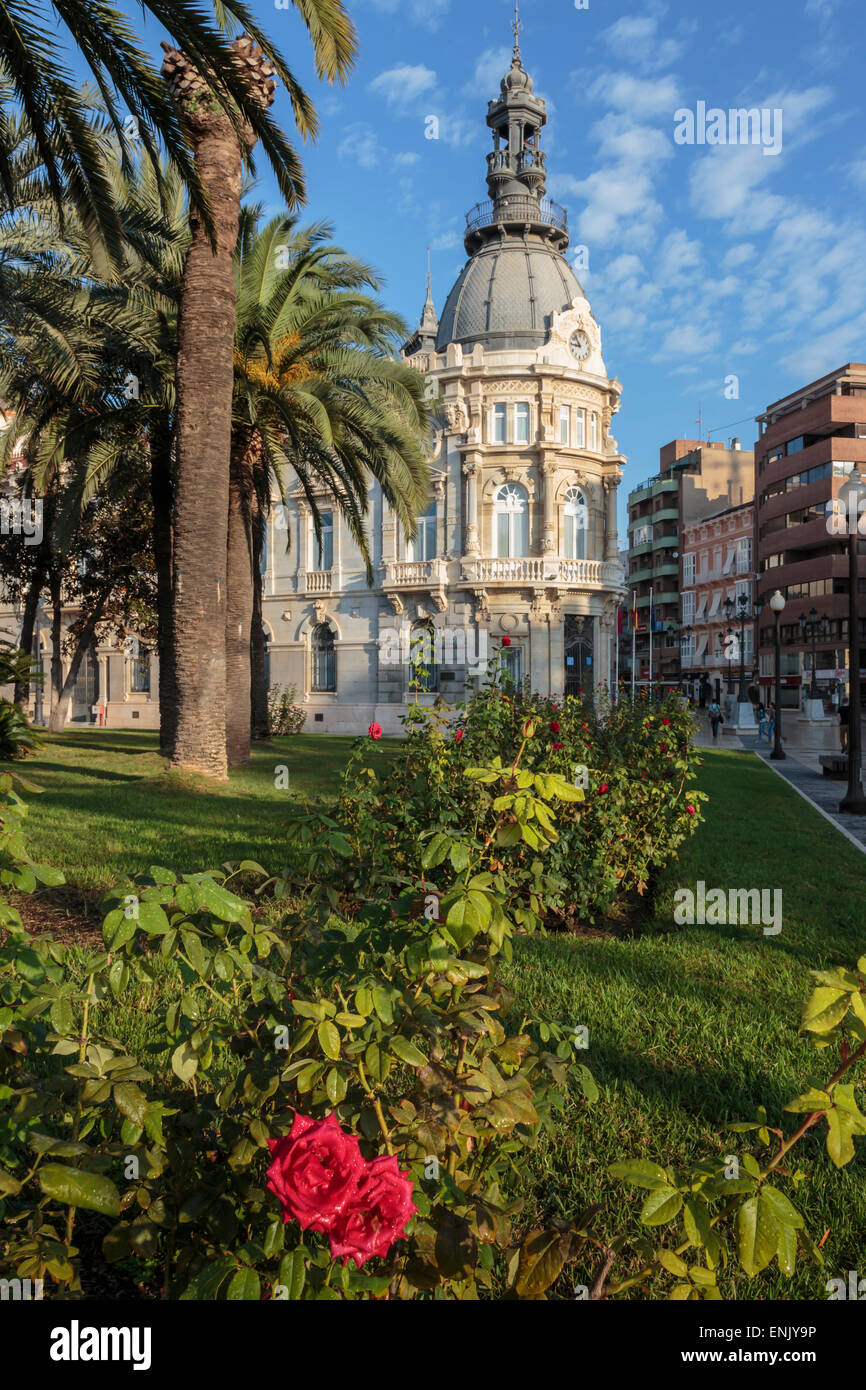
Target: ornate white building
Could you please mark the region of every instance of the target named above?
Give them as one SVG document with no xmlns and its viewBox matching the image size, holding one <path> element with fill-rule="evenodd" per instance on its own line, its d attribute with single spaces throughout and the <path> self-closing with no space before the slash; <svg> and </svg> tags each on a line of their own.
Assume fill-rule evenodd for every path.
<svg viewBox="0 0 866 1390">
<path fill-rule="evenodd" d="M 462 698 L 466 679 L 485 665 L 485 654 L 499 653 L 510 674 L 543 694 L 561 694 L 613 682 L 616 607 L 625 590 L 617 539 L 617 491 L 625 460 L 609 430 L 622 390 L 603 364 L 600 328 L 565 253 L 569 243 L 565 211 L 545 197 L 545 155 L 538 140 L 547 115 L 515 44 L 513 63 L 486 115 L 495 148 L 487 155 L 489 199 L 468 213 L 465 243 L 468 259 L 437 321 L 430 284 L 419 327 L 403 349 L 404 358 L 427 376 L 443 407 L 432 455 L 433 497 L 413 542 L 406 539 L 377 487 L 370 494 L 376 588 L 367 588 L 361 557 L 325 496 L 321 499 L 327 532 L 318 546 L 307 506 L 296 494 L 287 498 L 290 552 L 276 529 L 269 539 L 264 608 L 272 683 L 296 685 L 311 731 L 360 733 L 374 720 L 388 733 L 400 732 L 399 716 L 415 698 Z M 412 658 L 425 653 L 421 674 Z"/>
<path fill-rule="evenodd" d="M 488 655 L 498 654 L 510 675 L 552 696 L 613 683 L 616 607 L 625 592 L 617 538 L 617 490 L 625 461 L 609 429 L 622 389 L 604 367 L 599 326 L 565 253 L 569 243 L 565 211 L 545 197 L 545 155 L 539 140 L 547 116 L 515 45 L 513 62 L 486 114 L 494 145 L 487 157 L 489 199 L 467 214 L 466 261 L 438 321 L 429 287 L 419 327 L 403 348 L 403 357 L 428 377 L 431 397 L 441 398 L 441 423 L 432 444 L 432 498 L 413 541 L 407 541 L 376 484 L 371 489 L 368 523 L 376 585 L 368 587 L 363 559 L 328 495 L 316 498 L 325 525 L 318 544 L 305 500 L 298 490 L 272 509 L 267 537 L 263 608 L 271 685 L 296 686 L 296 700 L 307 710 L 307 732 L 358 733 L 377 721 L 386 733 L 401 733 L 400 716 L 412 700 L 462 699 L 467 678 L 481 674 Z M 158 662 L 142 648 L 125 652 L 108 643 L 89 654 L 75 692 L 71 720 L 141 728 L 158 726 Z M 44 655 L 48 636 L 44 623 L 35 648 Z M 2 609 L 11 634 L 17 615 Z"/>
</svg>

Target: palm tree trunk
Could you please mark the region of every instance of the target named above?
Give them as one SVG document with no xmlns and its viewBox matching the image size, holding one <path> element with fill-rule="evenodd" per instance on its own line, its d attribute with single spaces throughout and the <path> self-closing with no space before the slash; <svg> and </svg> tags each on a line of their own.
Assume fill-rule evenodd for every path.
<svg viewBox="0 0 866 1390">
<path fill-rule="evenodd" d="M 234 432 L 232 441 L 228 523 L 225 648 L 226 670 L 226 747 L 229 768 L 246 765 L 250 758 L 251 722 L 251 634 L 254 600 L 254 550 L 252 520 L 252 499 L 255 493 L 254 478 L 256 465 L 261 455 L 261 442 L 257 431 L 239 426 Z"/>
<path fill-rule="evenodd" d="M 262 565 L 265 530 L 265 519 L 259 504 L 258 494 L 254 490 L 252 512 L 253 552 L 253 609 L 251 639 L 251 734 L 253 740 L 267 740 L 270 735 L 265 659 L 265 634 L 263 618 L 263 586 Z"/>
<path fill-rule="evenodd" d="M 174 507 L 173 602 L 173 638 L 177 693 L 177 722 L 171 763 L 225 780 L 227 773 L 226 738 L 226 580 L 236 287 L 233 262 L 238 230 L 241 184 L 241 149 L 230 121 L 205 95 L 193 90 L 193 99 L 180 104 L 194 149 L 197 170 L 210 200 L 214 231 L 213 245 L 198 214 L 191 214 L 191 239 L 184 268 L 179 315 L 177 379 L 176 490 Z"/>
<path fill-rule="evenodd" d="M 55 566 L 49 576 L 49 588 L 51 603 L 51 651 L 50 674 L 50 709 L 48 721 L 48 727 L 51 732 L 60 732 L 65 721 L 61 719 L 59 727 L 54 727 L 59 714 L 61 694 L 63 687 L 62 634 L 62 582 L 60 572 Z"/>
<path fill-rule="evenodd" d="M 159 667 L 160 753 L 170 757 L 173 753 L 177 722 L 177 694 L 173 651 L 172 558 L 172 495 L 171 456 L 172 434 L 170 421 L 166 413 L 154 427 L 150 442 L 150 490 L 153 509 L 153 545 L 157 582 L 157 648 Z"/>
<path fill-rule="evenodd" d="M 38 606 L 45 580 L 45 570 L 41 567 L 34 571 L 26 595 L 23 607 L 22 622 L 18 643 L 20 649 L 31 655 L 33 650 L 36 617 Z M 17 680 L 14 685 L 13 698 L 15 705 L 26 715 L 28 711 L 31 683 L 29 678 Z"/>
</svg>

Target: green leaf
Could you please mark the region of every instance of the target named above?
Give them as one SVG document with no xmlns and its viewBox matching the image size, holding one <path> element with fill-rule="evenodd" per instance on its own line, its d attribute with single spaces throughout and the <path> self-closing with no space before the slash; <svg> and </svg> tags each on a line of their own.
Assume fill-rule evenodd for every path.
<svg viewBox="0 0 866 1390">
<path fill-rule="evenodd" d="M 470 852 L 467 844 L 463 841 L 457 841 L 451 847 L 449 856 L 451 864 L 455 871 L 460 872 L 467 868 L 470 862 Z"/>
<path fill-rule="evenodd" d="M 335 1024 L 328 1020 L 324 1020 L 318 1025 L 317 1036 L 320 1046 L 327 1057 L 335 1061 L 341 1060 L 341 1036 Z"/>
<path fill-rule="evenodd" d="M 820 986 L 814 990 L 804 1005 L 802 1015 L 802 1030 L 822 1034 L 832 1031 L 847 1013 L 851 1002 L 851 997 L 847 992 L 827 986 Z"/>
<path fill-rule="evenodd" d="M 50 1010 L 50 1018 L 52 1026 L 57 1033 L 62 1034 L 72 1032 L 74 1018 L 71 1003 L 67 998 L 61 997 L 54 1001 Z"/>
<path fill-rule="evenodd" d="M 146 1095 L 136 1084 L 127 1082 L 117 1084 L 113 1090 L 114 1101 L 121 1113 L 134 1124 L 139 1127 L 143 1127 L 147 1116 L 149 1103 Z"/>
<path fill-rule="evenodd" d="M 278 1282 L 287 1288 L 290 1301 L 298 1301 L 306 1281 L 306 1270 L 304 1253 L 301 1249 L 285 1255 L 281 1261 Z"/>
<path fill-rule="evenodd" d="M 651 1190 L 660 1189 L 669 1189 L 669 1178 L 663 1169 L 656 1165 L 644 1160 L 627 1160 L 610 1165 L 607 1170 L 610 1175 L 638 1187 Z"/>
<path fill-rule="evenodd" d="M 836 1168 L 841 1168 L 851 1161 L 855 1154 L 853 1135 L 857 1127 L 855 1117 L 850 1112 L 834 1107 L 827 1113 L 828 1129 L 826 1143 L 827 1151 Z"/>
<path fill-rule="evenodd" d="M 579 1064 L 576 1068 L 576 1073 L 579 1084 L 588 1103 L 592 1104 L 599 1099 L 600 1093 L 598 1086 L 588 1067 L 583 1064 Z"/>
<path fill-rule="evenodd" d="M 326 1079 L 326 1091 L 331 1104 L 335 1107 L 343 1101 L 346 1095 L 348 1087 L 347 1077 L 336 1068 L 331 1068 Z"/>
<path fill-rule="evenodd" d="M 207 957 L 200 937 L 195 933 L 188 930 L 181 930 L 181 936 L 184 948 L 191 965 L 198 975 L 204 977 L 207 971 Z"/>
<path fill-rule="evenodd" d="M 107 1177 L 58 1164 L 46 1164 L 37 1171 L 42 1192 L 49 1198 L 69 1206 L 95 1211 L 104 1215 L 117 1217 L 120 1212 L 120 1195 L 114 1183 Z"/>
<path fill-rule="evenodd" d="M 259 1301 L 261 1293 L 261 1286 L 259 1276 L 254 1269 L 247 1268 L 237 1270 L 229 1283 L 226 1295 L 227 1301 Z"/>
<path fill-rule="evenodd" d="M 543 1293 L 554 1284 L 564 1266 L 561 1233 L 550 1230 L 537 1230 L 529 1233 L 521 1245 L 514 1291 L 521 1297 L 530 1297 Z"/>
<path fill-rule="evenodd" d="M 137 925 L 150 935 L 162 935 L 169 931 L 169 921 L 163 909 L 158 903 L 143 900 L 138 903 Z"/>
<path fill-rule="evenodd" d="M 390 996 L 386 990 L 377 987 L 372 990 L 372 995 L 375 1011 L 380 1020 L 387 1025 L 393 1023 L 393 1014 L 391 1000 Z"/>
<path fill-rule="evenodd" d="M 661 1249 L 656 1252 L 656 1257 L 659 1263 L 671 1273 L 681 1279 L 685 1279 L 688 1275 L 688 1267 L 684 1261 L 672 1251 L 665 1249 Z"/>
<path fill-rule="evenodd" d="M 668 1223 L 676 1216 L 682 1207 L 683 1201 L 682 1195 L 674 1188 L 667 1186 L 651 1191 L 646 1198 L 641 1213 L 641 1221 L 647 1225 L 660 1225 Z"/>
<path fill-rule="evenodd" d="M 428 843 L 422 855 L 422 866 L 425 870 L 436 866 L 442 862 L 448 853 L 450 845 L 450 838 L 438 831 Z"/>
<path fill-rule="evenodd" d="M 758 1274 L 769 1265 L 776 1255 L 781 1254 L 782 1262 L 790 1262 L 791 1242 L 790 1234 L 803 1226 L 803 1218 L 783 1194 L 773 1187 L 765 1185 L 757 1195 L 749 1199 L 741 1206 L 736 1218 L 737 1249 L 741 1264 L 749 1277 Z"/>
<path fill-rule="evenodd" d="M 389 1040 L 388 1047 L 403 1062 L 416 1068 L 428 1064 L 428 1059 L 414 1044 L 400 1035 L 396 1035 Z"/>
<path fill-rule="evenodd" d="M 189 1043 L 184 1042 L 174 1049 L 171 1058 L 171 1067 L 177 1077 L 184 1083 L 190 1081 L 198 1069 L 198 1057 Z"/>
<path fill-rule="evenodd" d="M 810 1090 L 791 1101 L 783 1107 L 785 1111 L 800 1113 L 822 1112 L 832 1107 L 833 1102 L 827 1092 L 810 1087 Z"/>
<path fill-rule="evenodd" d="M 223 1257 L 206 1265 L 194 1278 L 180 1295 L 180 1301 L 214 1301 L 222 1285 L 231 1272 L 236 1269 L 235 1261 L 228 1257 Z"/>
</svg>

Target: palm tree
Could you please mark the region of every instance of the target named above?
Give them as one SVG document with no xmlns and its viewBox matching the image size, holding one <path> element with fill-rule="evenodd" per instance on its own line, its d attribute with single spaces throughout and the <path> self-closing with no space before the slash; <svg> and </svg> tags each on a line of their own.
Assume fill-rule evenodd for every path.
<svg viewBox="0 0 866 1390">
<path fill-rule="evenodd" d="M 292 218 L 274 218 L 259 232 L 257 210 L 243 210 L 236 261 L 238 287 L 226 608 L 226 727 L 229 766 L 249 760 L 251 722 L 262 731 L 261 564 L 265 517 L 273 492 L 282 493 L 293 475 L 309 503 L 317 534 L 320 526 L 317 493 L 326 492 L 342 513 L 365 558 L 369 583 L 373 574 L 364 522 L 371 480 L 375 479 L 407 532 L 414 535 L 417 514 L 430 486 L 424 441 L 430 424 L 423 377 L 393 357 L 396 346 L 406 335 L 406 325 L 364 291 L 380 287 L 372 270 L 327 241 L 332 229 L 323 223 L 300 229 Z"/>
<path fill-rule="evenodd" d="M 75 208 L 103 274 L 123 258 L 121 229 L 101 142 L 107 120 L 129 162 L 132 151 L 142 148 L 158 173 L 160 142 L 183 177 L 192 203 L 215 242 L 216 229 L 203 170 L 195 166 L 193 137 L 177 104 L 171 100 L 126 16 L 101 0 L 5 0 L 0 9 L 0 109 L 18 108 L 44 164 L 47 192 L 61 218 L 67 201 Z M 221 0 L 216 10 L 220 24 L 206 18 L 193 0 L 142 0 L 142 7 L 176 39 L 213 109 L 222 114 L 239 134 L 248 126 L 265 151 L 289 205 L 303 195 L 302 172 L 293 146 L 249 90 L 246 70 L 223 28 L 242 29 L 257 43 L 289 96 L 300 136 L 315 136 L 318 124 L 313 106 L 277 50 L 257 24 L 244 0 Z M 330 81 L 345 79 L 356 53 L 355 30 L 341 0 L 292 0 L 311 34 L 318 74 Z M 92 77 L 104 108 L 105 120 L 82 89 L 71 84 L 62 39 L 54 34 L 58 15 Z M 12 197 L 11 154 L 0 138 L 0 187 Z"/>
</svg>

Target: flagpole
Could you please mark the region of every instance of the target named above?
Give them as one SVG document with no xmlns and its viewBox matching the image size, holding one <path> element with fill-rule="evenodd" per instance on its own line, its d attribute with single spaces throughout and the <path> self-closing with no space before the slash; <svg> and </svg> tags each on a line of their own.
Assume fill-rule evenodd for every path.
<svg viewBox="0 0 866 1390">
<path fill-rule="evenodd" d="M 651 585 L 650 593 L 649 624 L 649 681 L 650 695 L 652 691 L 653 671 L 654 619 L 654 590 Z"/>
<path fill-rule="evenodd" d="M 620 631 L 621 615 L 621 606 L 618 604 L 617 615 L 615 646 L 615 674 L 614 703 L 618 703 L 619 685 L 619 653 L 621 633 Z"/>
</svg>

